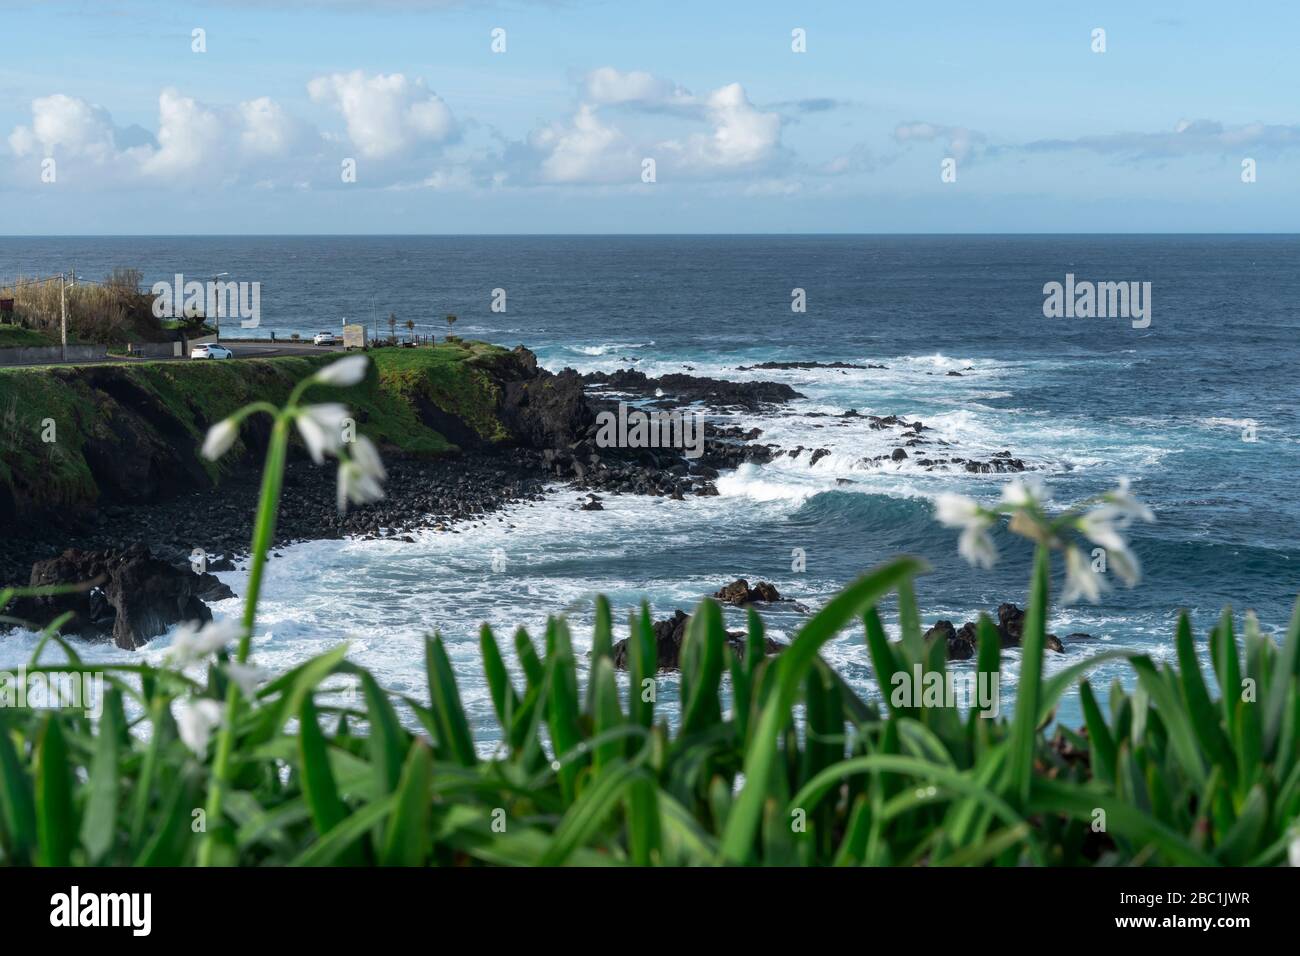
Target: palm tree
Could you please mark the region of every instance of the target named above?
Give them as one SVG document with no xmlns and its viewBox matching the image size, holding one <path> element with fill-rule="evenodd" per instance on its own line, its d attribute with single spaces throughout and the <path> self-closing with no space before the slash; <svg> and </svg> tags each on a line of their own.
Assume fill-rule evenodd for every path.
<svg viewBox="0 0 1300 956">
<path fill-rule="evenodd" d="M 408 339 L 414 340 L 414 336 L 415 324 L 413 319 L 409 319 L 405 322 L 405 326 L 408 331 Z"/>
<path fill-rule="evenodd" d="M 396 337 L 395 334 L 395 330 L 397 323 L 397 319 L 394 313 L 390 312 L 388 319 L 388 323 L 390 331 L 390 340 L 395 341 Z"/>
<path fill-rule="evenodd" d="M 451 336 L 451 331 L 452 327 L 457 320 L 457 316 L 449 313 L 446 317 L 446 321 L 448 325 L 448 338 L 452 337 Z"/>
</svg>

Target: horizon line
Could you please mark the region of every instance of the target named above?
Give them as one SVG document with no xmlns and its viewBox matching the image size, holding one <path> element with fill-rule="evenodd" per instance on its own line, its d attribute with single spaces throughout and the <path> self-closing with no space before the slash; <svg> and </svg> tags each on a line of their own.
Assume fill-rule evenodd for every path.
<svg viewBox="0 0 1300 956">
<path fill-rule="evenodd" d="M 1116 232 L 1094 231 L 1062 232 L 1031 231 L 1027 232 L 857 232 L 839 231 L 817 232 L 554 232 L 546 233 L 524 232 L 511 233 L 463 232 L 367 232 L 345 233 L 311 232 L 177 233 L 54 233 L 0 234 L 0 240 L 67 239 L 153 239 L 328 238 L 680 238 L 904 238 L 1095 237 L 1131 238 L 1151 237 L 1300 237 L 1300 231 L 1284 232 L 1236 231 L 1203 232 L 1187 231 Z"/>
</svg>

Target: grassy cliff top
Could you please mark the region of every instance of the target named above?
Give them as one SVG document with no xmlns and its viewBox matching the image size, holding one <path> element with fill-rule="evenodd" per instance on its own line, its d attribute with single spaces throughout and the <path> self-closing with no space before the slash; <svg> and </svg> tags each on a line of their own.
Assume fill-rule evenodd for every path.
<svg viewBox="0 0 1300 956">
<path fill-rule="evenodd" d="M 165 361 L 0 369 L 0 499 L 6 489 L 14 505 L 90 504 L 99 497 L 102 481 L 92 464 L 120 456 L 174 459 L 183 470 L 205 469 L 213 481 L 221 479 L 219 467 L 198 458 L 197 449 L 208 426 L 255 399 L 283 404 L 295 384 L 341 356 L 335 352 L 315 356 L 291 356 L 218 362 Z M 457 452 L 457 445 L 429 422 L 455 421 L 463 437 L 471 434 L 476 442 L 495 443 L 510 437 L 496 415 L 501 392 L 488 369 L 506 350 L 481 342 L 463 342 L 416 348 L 388 348 L 369 351 L 373 364 L 364 384 L 346 389 L 315 387 L 308 392 L 309 401 L 342 401 L 354 411 L 360 431 L 382 446 L 412 454 L 435 456 Z"/>
</svg>

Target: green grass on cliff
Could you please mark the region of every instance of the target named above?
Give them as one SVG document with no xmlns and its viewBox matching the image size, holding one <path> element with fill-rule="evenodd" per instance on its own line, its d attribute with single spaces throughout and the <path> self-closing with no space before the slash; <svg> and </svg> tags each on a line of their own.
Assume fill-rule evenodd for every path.
<svg viewBox="0 0 1300 956">
<path fill-rule="evenodd" d="M 41 489 L 42 498 L 52 504 L 91 499 L 96 495 L 95 483 L 81 451 L 85 435 L 97 420 L 96 403 L 90 393 L 67 387 L 45 369 L 13 368 L 0 370 L 0 483 L 13 491 L 26 487 Z"/>
<path fill-rule="evenodd" d="M 481 342 L 461 342 L 414 349 L 394 348 L 376 350 L 371 354 L 378 372 L 381 390 L 401 399 L 410 408 L 421 398 L 455 415 L 474 429 L 480 439 L 489 442 L 504 441 L 510 436 L 494 412 L 500 397 L 498 388 L 484 367 L 507 351 L 500 347 Z"/>
<path fill-rule="evenodd" d="M 6 323 L 0 323 L 0 348 L 18 348 L 56 346 L 60 344 L 58 336 L 53 334 Z"/>
<path fill-rule="evenodd" d="M 296 382 L 339 357 L 334 352 L 315 356 L 291 356 L 223 362 L 182 362 L 104 363 L 89 367 L 68 366 L 0 369 L 0 480 L 19 500 L 51 505 L 91 502 L 98 493 L 82 450 L 92 437 L 108 437 L 112 418 L 126 407 L 144 414 L 159 443 L 175 442 L 156 426 L 176 422 L 198 443 L 209 425 L 256 399 L 282 405 Z M 505 350 L 483 343 L 459 343 L 412 349 L 389 348 L 370 351 L 373 367 L 364 386 L 343 390 L 314 387 L 307 396 L 313 401 L 343 401 L 354 411 L 360 431 L 381 445 L 411 454 L 435 456 L 456 452 L 457 446 L 418 417 L 421 405 L 431 405 L 464 421 L 486 442 L 502 441 L 509 435 L 494 415 L 500 392 L 483 366 Z M 50 444 L 41 440 L 44 420 L 54 421 L 58 440 Z M 112 376 L 114 396 L 91 383 Z M 204 462 L 214 479 L 220 479 L 219 468 Z M 140 451 L 123 447 L 123 455 Z"/>
</svg>

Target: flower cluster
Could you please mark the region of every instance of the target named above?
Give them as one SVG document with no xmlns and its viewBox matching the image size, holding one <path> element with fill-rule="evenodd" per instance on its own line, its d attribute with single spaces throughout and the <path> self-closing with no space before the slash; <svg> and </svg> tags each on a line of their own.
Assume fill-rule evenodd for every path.
<svg viewBox="0 0 1300 956">
<path fill-rule="evenodd" d="M 367 437 L 348 433 L 351 421 L 347 407 L 338 403 L 298 404 L 296 400 L 303 390 L 300 386 L 283 413 L 290 414 L 308 452 L 315 464 L 322 465 L 328 455 L 339 459 L 337 500 L 340 512 L 350 503 L 358 505 L 376 501 L 384 496 L 382 485 L 387 476 L 376 447 Z M 348 356 L 331 364 L 302 383 L 342 387 L 359 384 L 365 376 L 368 359 L 365 355 Z M 254 404 L 211 427 L 201 448 L 202 456 L 214 462 L 233 446 L 243 417 L 253 410 L 269 410 Z"/>
<path fill-rule="evenodd" d="M 165 656 L 170 664 L 181 666 L 204 663 L 240 637 L 243 627 L 233 619 L 202 623 L 188 622 L 179 627 Z M 175 719 L 182 742 L 200 758 L 205 754 L 213 730 L 221 724 L 225 709 L 220 702 L 206 697 L 194 696 L 176 701 Z M 252 698 L 258 685 L 269 677 L 269 673 L 255 666 L 226 660 L 221 666 L 230 680 L 247 697 Z"/>
<path fill-rule="evenodd" d="M 1142 567 L 1122 533 L 1136 520 L 1155 521 L 1152 510 L 1132 496 L 1128 479 L 1122 479 L 1117 488 L 1075 506 L 1058 515 L 1049 516 L 1045 510 L 1050 497 L 1040 478 L 1014 479 L 1004 488 L 998 503 L 990 508 L 965 495 L 946 493 L 936 499 L 936 519 L 945 526 L 960 529 L 958 551 L 969 563 L 989 569 L 999 557 L 989 529 L 1004 516 L 1010 516 L 1009 529 L 1047 547 L 1065 551 L 1066 584 L 1062 599 L 1066 604 L 1085 598 L 1095 604 L 1109 585 L 1099 569 L 1069 537 L 1072 531 L 1104 550 L 1105 564 L 1130 588 L 1140 581 Z"/>
</svg>

